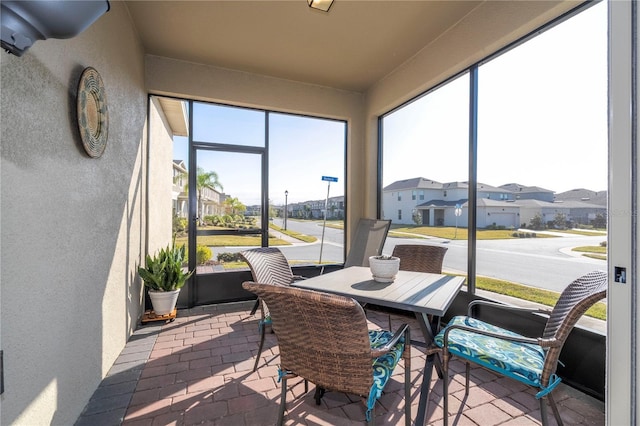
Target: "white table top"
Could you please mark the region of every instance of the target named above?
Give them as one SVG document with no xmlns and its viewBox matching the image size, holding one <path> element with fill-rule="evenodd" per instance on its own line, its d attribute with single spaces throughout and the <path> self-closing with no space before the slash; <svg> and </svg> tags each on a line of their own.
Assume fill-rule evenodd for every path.
<svg viewBox="0 0 640 426">
<path fill-rule="evenodd" d="M 351 297 L 360 302 L 380 305 L 417 313 L 422 313 L 430 315 L 443 316 L 464 283 L 465 277 L 406 271 L 399 271 L 394 282 L 390 283 L 381 283 L 374 281 L 369 268 L 365 267 L 354 266 L 293 283 L 294 287 L 316 290 Z"/>
</svg>

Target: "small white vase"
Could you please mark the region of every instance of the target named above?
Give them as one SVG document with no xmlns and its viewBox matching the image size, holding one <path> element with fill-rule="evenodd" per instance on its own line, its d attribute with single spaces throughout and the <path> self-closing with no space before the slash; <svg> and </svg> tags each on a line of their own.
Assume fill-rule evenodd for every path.
<svg viewBox="0 0 640 426">
<path fill-rule="evenodd" d="M 378 282 L 382 282 L 386 283 L 394 281 L 399 270 L 400 262 L 400 258 L 394 257 L 379 258 L 379 256 L 370 256 L 369 261 L 370 269 L 374 280 Z"/>
<path fill-rule="evenodd" d="M 172 313 L 176 305 L 178 297 L 180 290 L 166 291 L 159 291 L 149 290 L 148 292 L 153 306 L 153 310 L 156 315 L 166 315 Z"/>
</svg>

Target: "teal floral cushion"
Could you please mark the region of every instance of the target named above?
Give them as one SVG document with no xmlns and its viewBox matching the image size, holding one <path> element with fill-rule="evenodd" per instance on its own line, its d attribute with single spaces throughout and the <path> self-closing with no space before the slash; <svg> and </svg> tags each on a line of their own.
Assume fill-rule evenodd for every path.
<svg viewBox="0 0 640 426">
<path fill-rule="evenodd" d="M 448 335 L 450 353 L 459 357 L 467 359 L 499 373 L 535 387 L 542 388 L 540 381 L 543 367 L 545 352 L 539 345 L 505 341 L 501 339 L 476 334 L 463 330 L 452 330 Z M 449 322 L 448 327 L 454 324 L 511 336 L 522 337 L 521 335 L 476 319 L 464 316 L 456 316 Z M 440 347 L 444 347 L 444 328 L 435 338 L 435 343 Z M 554 386 L 558 383 L 553 383 L 549 386 Z"/>
<path fill-rule="evenodd" d="M 373 371 L 374 379 L 367 403 L 368 409 L 366 414 L 368 422 L 370 419 L 371 412 L 377 399 L 381 396 L 382 391 L 399 361 L 404 350 L 404 338 L 401 338 L 391 351 L 384 355 L 373 360 Z M 383 330 L 369 330 L 369 339 L 372 348 L 379 348 L 389 342 L 393 336 L 391 332 Z"/>
</svg>

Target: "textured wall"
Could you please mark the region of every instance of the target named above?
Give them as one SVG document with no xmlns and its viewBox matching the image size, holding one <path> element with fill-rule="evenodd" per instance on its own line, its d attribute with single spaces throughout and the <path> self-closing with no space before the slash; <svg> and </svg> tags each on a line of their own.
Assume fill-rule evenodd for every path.
<svg viewBox="0 0 640 426">
<path fill-rule="evenodd" d="M 151 195 L 148 200 L 148 226 L 149 230 L 148 241 L 148 251 L 151 255 L 161 248 L 166 246 L 172 237 L 172 198 L 173 176 L 172 162 L 173 158 L 173 149 L 172 132 L 157 98 L 151 97 L 149 114 L 150 132 L 149 161 L 149 186 L 148 190 Z"/>
<path fill-rule="evenodd" d="M 144 247 L 144 178 L 146 98 L 144 90 L 143 53 L 123 3 L 111 1 L 111 10 L 86 31 L 74 39 L 38 41 L 21 59 L 1 52 L 1 270 L 1 346 L 4 351 L 5 391 L 1 399 L 1 424 L 73 424 L 98 384 L 123 347 L 140 314 L 140 287 L 135 271 Z M 108 145 L 102 158 L 92 160 L 83 151 L 75 122 L 75 95 L 80 74 L 87 65 L 99 70 L 105 85 L 110 116 Z"/>
</svg>

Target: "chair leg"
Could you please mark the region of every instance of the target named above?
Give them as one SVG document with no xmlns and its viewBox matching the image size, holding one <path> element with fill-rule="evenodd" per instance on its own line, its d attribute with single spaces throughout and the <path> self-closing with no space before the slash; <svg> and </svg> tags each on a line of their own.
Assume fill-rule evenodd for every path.
<svg viewBox="0 0 640 426">
<path fill-rule="evenodd" d="M 547 395 L 547 396 L 549 404 L 551 407 L 558 426 L 563 426 L 563 423 L 556 403 L 551 393 Z"/>
<path fill-rule="evenodd" d="M 470 363 L 468 362 L 466 362 L 465 377 L 465 395 L 466 397 L 469 393 L 469 387 L 470 367 Z"/>
<path fill-rule="evenodd" d="M 547 403 L 546 405 L 545 398 L 541 398 L 539 399 L 541 414 L 541 420 L 542 426 L 548 426 Z"/>
<path fill-rule="evenodd" d="M 367 426 L 375 426 L 375 408 L 374 406 L 371 410 L 370 417 L 367 421 Z"/>
<path fill-rule="evenodd" d="M 261 323 L 260 330 L 260 341 L 258 351 L 253 369 L 254 373 L 257 369 L 260 359 L 262 350 L 264 345 L 265 337 L 265 325 Z"/>
<path fill-rule="evenodd" d="M 405 382 L 404 386 L 405 398 L 405 426 L 411 426 L 411 369 L 410 354 L 404 359 L 405 375 Z"/>
<path fill-rule="evenodd" d="M 285 373 L 282 377 L 281 392 L 281 399 L 278 417 L 277 424 L 278 426 L 282 426 L 283 425 L 284 413 L 286 404 L 287 380 L 286 374 Z"/>
<path fill-rule="evenodd" d="M 257 299 L 250 313 L 251 316 L 253 316 L 256 312 L 258 308 L 260 303 L 260 299 Z"/>
<path fill-rule="evenodd" d="M 448 369 L 450 354 L 443 350 L 442 360 L 443 376 L 442 380 L 443 382 L 443 425 L 446 426 L 448 425 L 448 382 L 449 378 Z"/>
<path fill-rule="evenodd" d="M 320 405 L 321 404 L 321 400 L 325 393 L 325 389 L 321 387 L 317 386 L 314 394 L 314 398 L 316 402 L 316 405 Z"/>
</svg>

